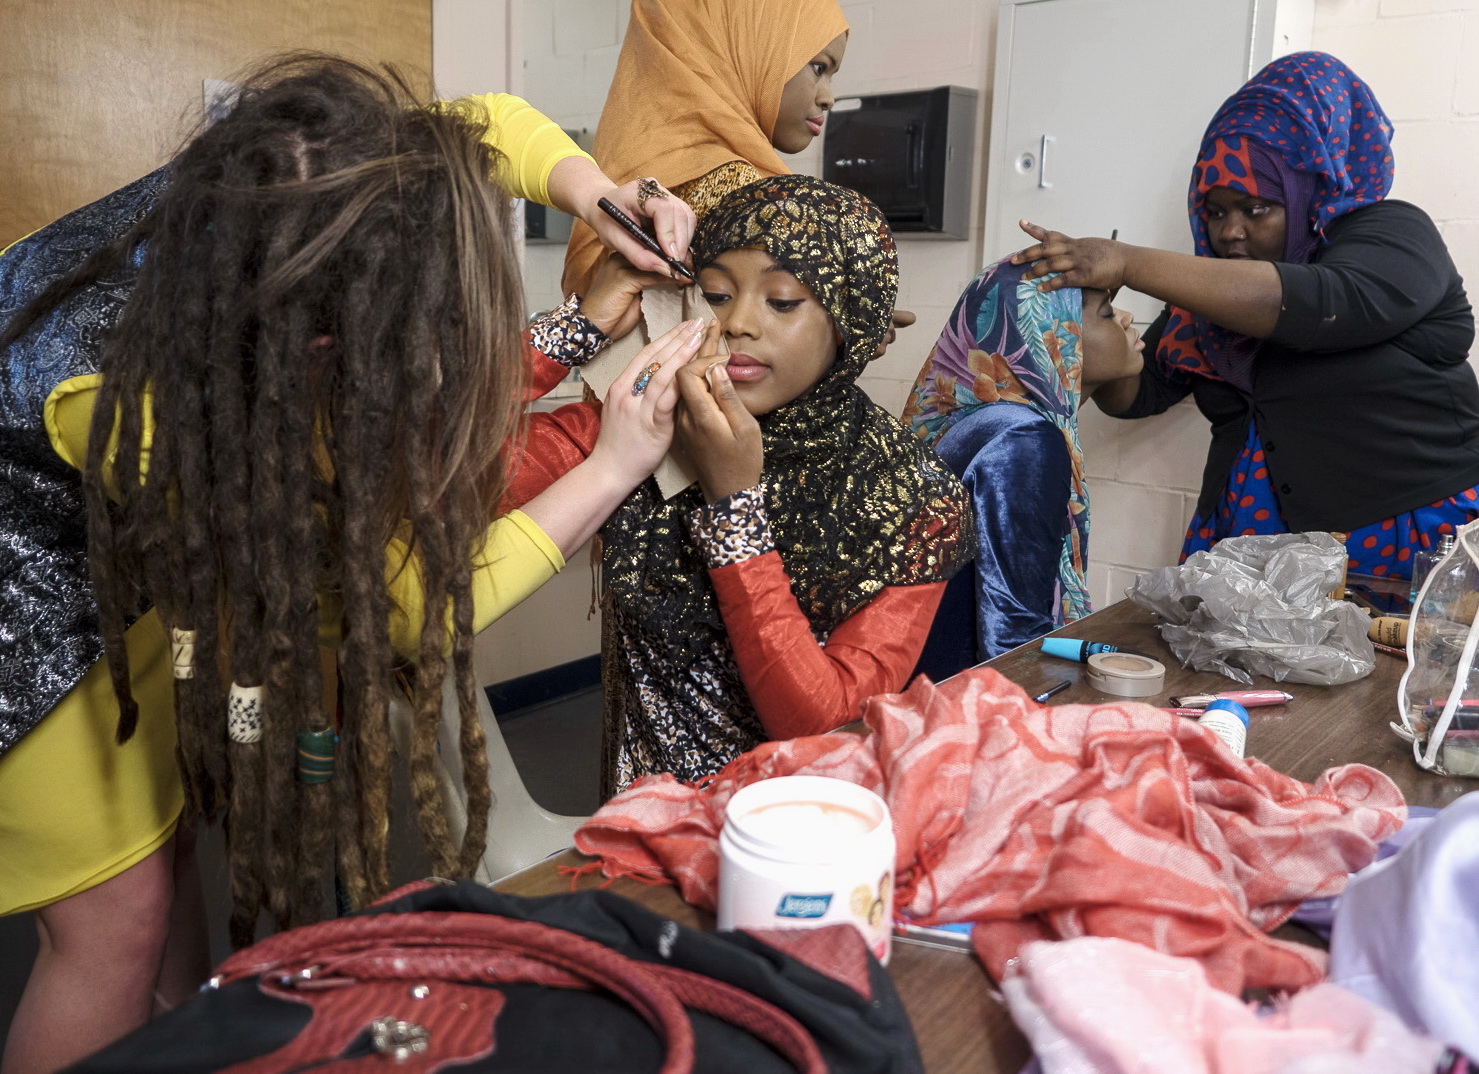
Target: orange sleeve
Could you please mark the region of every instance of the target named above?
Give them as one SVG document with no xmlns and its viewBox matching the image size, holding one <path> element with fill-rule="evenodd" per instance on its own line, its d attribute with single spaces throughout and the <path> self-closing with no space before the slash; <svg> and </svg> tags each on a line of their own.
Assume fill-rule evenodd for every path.
<svg viewBox="0 0 1479 1074">
<path fill-rule="evenodd" d="M 795 598 L 779 552 L 773 551 L 709 571 L 742 679 L 768 738 L 781 739 L 827 732 L 858 718 L 862 701 L 876 694 L 901 690 L 918 660 L 946 583 L 888 587 L 832 631 L 825 645 L 818 645 Z"/>
<path fill-rule="evenodd" d="M 571 369 L 540 352 L 531 342 L 530 333 L 527 329 L 524 333 L 525 357 L 530 376 L 525 398 L 526 404 L 542 397 L 551 391 L 570 374 Z"/>
<path fill-rule="evenodd" d="M 522 507 L 588 457 L 596 442 L 600 428 L 600 403 L 582 402 L 565 405 L 552 412 L 528 414 L 528 426 L 522 449 L 513 459 L 508 491 L 503 507 L 504 511 Z"/>
<path fill-rule="evenodd" d="M 522 507 L 587 457 L 595 444 L 600 425 L 600 404 L 581 402 L 567 405 L 549 413 L 528 414 L 527 431 L 521 450 L 513 457 L 509 488 L 503 507 L 504 512 Z M 525 359 L 529 375 L 529 385 L 525 398 L 526 403 L 542 398 L 569 375 L 570 368 L 545 355 L 533 344 L 530 331 L 524 333 Z"/>
</svg>

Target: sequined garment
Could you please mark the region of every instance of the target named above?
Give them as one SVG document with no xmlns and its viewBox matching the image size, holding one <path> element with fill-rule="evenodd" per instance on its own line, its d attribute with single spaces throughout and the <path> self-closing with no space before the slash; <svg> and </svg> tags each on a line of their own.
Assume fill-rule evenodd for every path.
<svg viewBox="0 0 1479 1074">
<path fill-rule="evenodd" d="M 765 458 L 762 483 L 765 517 L 796 597 L 818 643 L 886 588 L 948 580 L 971 556 L 974 541 L 966 492 L 942 461 L 855 385 L 889 326 L 897 289 L 897 256 L 892 238 L 877 208 L 854 192 L 801 175 L 765 179 L 733 192 L 704 216 L 692 246 L 697 267 L 733 248 L 760 248 L 813 290 L 842 337 L 837 359 L 818 384 L 760 419 Z M 608 791 L 649 770 L 671 771 L 681 779 L 698 779 L 762 740 L 760 723 L 739 680 L 728 637 L 707 573 L 712 542 L 693 537 L 704 503 L 696 487 L 665 502 L 650 480 L 629 497 L 604 529 L 603 561 L 616 645 L 605 653 Z M 752 511 L 731 526 L 758 525 Z"/>
<path fill-rule="evenodd" d="M 674 186 L 672 191 L 692 208 L 698 220 L 702 220 L 711 210 L 731 194 L 743 187 L 760 180 L 763 175 L 751 164 L 742 160 L 732 160 L 699 177 Z"/>
<path fill-rule="evenodd" d="M 43 718 L 102 654 L 86 556 L 86 530 L 81 475 L 53 452 L 44 423 L 43 408 L 47 396 L 63 380 L 97 371 L 102 341 L 118 320 L 137 275 L 137 257 L 122 268 L 81 289 L 4 353 L 4 383 L 0 385 L 0 755 L 6 751 Z M 79 266 L 89 255 L 119 238 L 146 214 L 167 181 L 163 168 L 59 220 L 10 247 L 0 260 L 0 324 L 5 324 L 46 287 Z"/>
</svg>

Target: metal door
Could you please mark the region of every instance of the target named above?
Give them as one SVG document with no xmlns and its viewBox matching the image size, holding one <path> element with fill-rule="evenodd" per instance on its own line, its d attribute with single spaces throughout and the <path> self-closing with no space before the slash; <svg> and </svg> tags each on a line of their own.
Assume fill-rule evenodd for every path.
<svg viewBox="0 0 1479 1074">
<path fill-rule="evenodd" d="M 1120 240 L 1190 253 L 1186 205 L 1187 186 L 1202 133 L 1220 103 L 1271 57 L 1305 45 L 1313 11 L 1306 0 L 1127 0 L 1001 0 L 987 196 L 986 260 L 994 260 L 1032 241 L 1016 227 L 1020 217 L 1069 234 L 1108 235 L 1117 228 Z M 1159 304 L 1144 296 L 1126 294 L 1121 302 L 1143 322 L 1155 316 Z"/>
</svg>

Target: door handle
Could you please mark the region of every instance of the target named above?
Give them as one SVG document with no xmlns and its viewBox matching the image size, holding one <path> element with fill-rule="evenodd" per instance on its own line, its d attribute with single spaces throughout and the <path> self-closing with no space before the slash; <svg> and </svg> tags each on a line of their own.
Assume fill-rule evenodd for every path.
<svg viewBox="0 0 1479 1074">
<path fill-rule="evenodd" d="M 1051 189 L 1051 183 L 1048 178 L 1047 168 L 1048 164 L 1048 148 L 1053 139 L 1044 133 L 1040 139 L 1040 146 L 1038 158 L 1038 180 L 1037 185 L 1039 189 Z"/>
</svg>

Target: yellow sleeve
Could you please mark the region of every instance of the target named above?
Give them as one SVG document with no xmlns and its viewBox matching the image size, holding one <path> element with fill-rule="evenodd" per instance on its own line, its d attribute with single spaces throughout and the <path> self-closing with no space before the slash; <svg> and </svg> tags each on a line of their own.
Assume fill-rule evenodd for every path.
<svg viewBox="0 0 1479 1074">
<path fill-rule="evenodd" d="M 516 509 L 493 523 L 485 533 L 483 548 L 472 560 L 473 632 L 480 632 L 524 600 L 566 565 L 558 547 L 530 517 Z M 388 551 L 386 579 L 392 600 L 391 641 L 400 655 L 409 660 L 417 658 L 424 615 L 419 558 L 409 555 L 406 542 L 394 538 Z"/>
<path fill-rule="evenodd" d="M 43 414 L 44 422 L 51 445 L 59 457 L 79 471 L 85 468 L 90 427 L 96 398 L 103 379 L 100 372 L 70 378 L 59 383 L 45 399 Z M 147 475 L 154 428 L 151 396 L 147 391 L 144 396 L 139 462 L 141 480 Z M 116 423 L 107 454 L 108 478 L 111 492 L 117 493 L 112 483 L 111 465 L 116 453 L 118 432 Z"/>
<path fill-rule="evenodd" d="M 575 156 L 594 160 L 570 139 L 558 125 L 519 97 L 507 93 L 489 94 L 467 98 L 480 104 L 486 111 L 490 121 L 488 143 L 503 153 L 508 161 L 507 170 L 498 177 L 514 196 L 549 206 L 548 175 L 560 161 Z"/>
<path fill-rule="evenodd" d="M 54 451 L 68 464 L 79 470 L 83 469 L 86 458 L 88 437 L 95 398 L 101 383 L 101 374 L 89 374 L 64 380 L 53 389 L 44 402 L 44 423 Z"/>
</svg>

